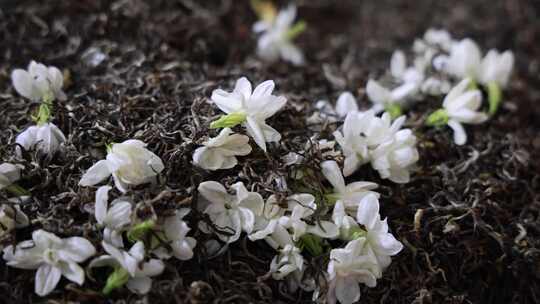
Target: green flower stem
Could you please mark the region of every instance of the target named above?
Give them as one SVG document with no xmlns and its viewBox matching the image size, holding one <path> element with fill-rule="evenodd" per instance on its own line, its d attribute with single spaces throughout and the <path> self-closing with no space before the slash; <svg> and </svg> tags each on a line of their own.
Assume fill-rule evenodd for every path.
<svg viewBox="0 0 540 304">
<path fill-rule="evenodd" d="M 233 113 L 226 115 L 222 115 L 218 120 L 214 121 L 210 124 L 210 128 L 213 129 L 220 128 L 233 127 L 246 121 L 247 116 L 245 113 L 239 112 L 235 112 L 237 113 Z"/>
<path fill-rule="evenodd" d="M 301 20 L 301 21 L 296 22 L 293 26 L 287 33 L 287 39 L 292 40 L 296 38 L 299 35 L 306 30 L 307 26 L 307 24 L 305 21 Z"/>
<path fill-rule="evenodd" d="M 385 111 L 389 113 L 392 119 L 393 120 L 402 115 L 402 110 L 400 105 L 395 103 L 390 103 L 385 106 Z"/>
<path fill-rule="evenodd" d="M 426 121 L 426 125 L 431 126 L 435 126 L 439 127 L 447 124 L 449 119 L 448 114 L 446 110 L 442 108 L 434 112 L 429 115 Z"/>
<path fill-rule="evenodd" d="M 156 224 L 154 220 L 147 220 L 134 226 L 129 230 L 127 235 L 129 240 L 132 242 L 143 240 L 143 239 L 147 232 L 148 232 L 154 228 Z"/>
<path fill-rule="evenodd" d="M 495 82 L 491 82 L 487 84 L 487 90 L 489 106 L 489 110 L 488 110 L 490 115 L 494 115 L 497 111 L 502 99 L 502 91 L 499 85 Z"/>
<path fill-rule="evenodd" d="M 126 284 L 130 277 L 129 273 L 123 268 L 121 267 L 116 267 L 114 271 L 110 274 L 108 278 L 105 286 L 102 291 L 105 295 L 109 295 L 113 290 L 120 288 Z"/>
</svg>

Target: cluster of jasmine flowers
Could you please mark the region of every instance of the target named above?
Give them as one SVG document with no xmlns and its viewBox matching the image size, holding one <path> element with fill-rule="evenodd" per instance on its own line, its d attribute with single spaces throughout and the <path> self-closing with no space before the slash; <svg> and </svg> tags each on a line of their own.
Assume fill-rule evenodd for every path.
<svg viewBox="0 0 540 304">
<path fill-rule="evenodd" d="M 369 164 L 383 179 L 402 184 L 408 183 L 419 159 L 416 137 L 411 129 L 405 128 L 406 116 L 401 114 L 406 107 L 428 95 L 442 98 L 442 107 L 427 117 L 426 124 L 433 126 L 448 126 L 454 130 L 454 142 L 459 145 L 468 141 L 463 125 L 482 123 L 495 113 L 501 100 L 501 90 L 507 86 L 514 60 L 511 52 L 500 53 L 491 49 L 483 59 L 478 47 L 470 38 L 455 42 L 445 30 L 429 30 L 413 46 L 414 60 L 408 66 L 405 52 L 397 51 L 392 56 L 389 75 L 379 80 L 370 79 L 365 86 L 373 107 L 363 112 L 352 92 L 342 92 L 335 105 L 323 100 L 315 102 L 316 111 L 306 119 L 314 134 L 300 151 L 293 151 L 279 157 L 281 164 L 290 169 L 289 179 L 283 177 L 277 190 L 263 191 L 238 179 L 234 183 L 206 180 L 197 185 L 197 211 L 182 207 L 165 216 L 137 212 L 140 205 L 130 194 L 138 188 L 155 186 L 165 165 L 159 156 L 152 152 L 144 141 L 133 139 L 105 145 L 105 159 L 98 160 L 81 175 L 79 186 L 95 189 L 92 226 L 99 239 L 95 244 L 82 237 L 70 236 L 63 238 L 42 229 L 33 231 L 31 239 L 3 248 L 3 258 L 9 266 L 24 269 L 35 269 L 35 293 L 44 297 L 54 290 L 62 277 L 79 285 L 98 268 L 107 268 L 108 276 L 102 290 L 105 295 L 124 287 L 137 294 L 146 294 L 152 289 L 152 278 L 161 274 L 168 259 L 190 260 L 198 244 L 186 219 L 192 211 L 205 216 L 196 225 L 201 232 L 215 236 L 214 240 L 201 245 L 213 252 L 245 237 L 254 242 L 265 242 L 276 252 L 268 268 L 270 278 L 286 281 L 291 291 L 299 288 L 313 292 L 314 299 L 334 303 L 354 303 L 360 299 L 360 285 L 375 287 L 392 260 L 404 247 L 390 231 L 386 218 L 382 219 L 376 183 L 365 181 L 346 182 L 363 166 Z M 252 153 L 269 154 L 280 142 L 282 134 L 272 127 L 269 119 L 286 106 L 287 97 L 274 94 L 275 81 L 267 80 L 254 87 L 246 77 L 240 77 L 231 91 L 215 89 L 208 100 L 223 114 L 208 124 L 208 135 L 196 141 L 197 146 L 192 155 L 192 164 L 203 171 L 228 170 L 245 162 Z M 12 74 L 13 88 L 37 107 L 34 122 L 16 137 L 16 160 L 32 152 L 52 158 L 68 140 L 61 130 L 51 122 L 54 108 L 67 97 L 63 90 L 63 76 L 60 70 L 32 61 L 26 70 L 17 69 Z M 257 54 L 268 62 L 282 58 L 298 66 L 304 62 L 303 54 L 293 43 L 293 39 L 305 29 L 305 22 L 294 23 L 297 8 L 290 6 L 279 12 L 269 2 L 260 0 L 251 2 L 260 19 L 253 27 L 259 35 Z M 24 179 L 24 167 L 14 162 L 0 164 L 0 190 L 10 194 L 10 198 L 0 205 L 0 239 L 7 238 L 14 229 L 30 226 L 31 221 L 21 208 L 31 194 L 18 184 Z M 307 271 L 309 258 L 326 256 L 322 278 Z M 308 168 L 300 166 L 306 162 L 305 151 L 317 150 L 322 158 Z M 335 124 L 331 138 L 321 138 L 321 124 Z M 302 180 L 307 177 L 319 179 L 319 185 L 308 185 Z M 482 112 L 483 95 L 489 97 L 488 113 Z"/>
<path fill-rule="evenodd" d="M 392 56 L 388 73 L 379 80 L 370 79 L 367 83 L 366 90 L 369 100 L 373 103 L 372 110 L 378 112 L 385 110 L 394 118 L 401 115 L 402 111 L 411 105 L 430 96 L 440 98 L 446 95 L 442 107 L 430 115 L 426 121 L 426 125 L 439 127 L 447 125 L 454 131 L 454 142 L 458 145 L 466 144 L 467 138 L 463 124 L 479 124 L 484 122 L 497 111 L 502 100 L 502 90 L 507 87 L 514 63 L 514 54 L 510 51 L 500 52 L 494 49 L 489 50 L 483 57 L 480 49 L 476 43 L 471 39 L 454 40 L 446 30 L 429 29 L 424 35 L 422 39 L 415 40 L 412 50 L 414 57 L 411 64 L 407 64 L 406 54 L 400 50 L 395 51 Z M 482 106 L 483 96 L 487 96 L 487 113 L 482 113 Z"/>
<path fill-rule="evenodd" d="M 197 241 L 188 235 L 191 229 L 184 220 L 190 209 L 180 209 L 168 217 L 143 219 L 136 215 L 137 204 L 128 196 L 124 196 L 134 187 L 155 182 L 164 165 L 160 158 L 148 149 L 144 141 L 129 139 L 121 143 L 107 144 L 107 157 L 97 162 L 80 178 L 79 186 L 92 186 L 108 181 L 111 176 L 115 187 L 122 195 L 109 202 L 109 194 L 112 189 L 108 184 L 100 187 L 96 190 L 94 206 L 95 227 L 102 237 L 101 248 L 105 254 L 92 259 L 88 265 L 88 270 L 98 267 L 110 267 L 111 271 L 102 292 L 106 294 L 125 286 L 134 293 L 144 294 L 150 291 L 153 277 L 162 273 L 165 267 L 163 261 L 172 257 L 182 260 L 191 260 Z M 9 266 L 24 269 L 37 269 L 34 282 L 36 295 L 45 296 L 52 292 L 63 277 L 79 285 L 84 285 L 86 273 L 81 264 L 99 253 L 94 244 L 82 237 L 61 238 L 50 232 L 40 229 L 32 232 L 32 239 L 3 248 L 3 258 Z M 12 82 L 16 92 L 38 106 L 37 114 L 32 117 L 36 124 L 28 127 L 16 137 L 16 154 L 19 159 L 26 153 L 34 151 L 51 159 L 67 140 L 62 131 L 51 122 L 54 102 L 67 100 L 63 88 L 63 75 L 56 67 L 49 67 L 32 61 L 26 71 L 17 69 L 12 74 Z M 19 206 L 28 201 L 31 194 L 18 184 L 22 177 L 23 165 L 4 163 L 0 165 L 0 190 L 15 195 L 0 205 L 0 239 L 6 238 L 12 230 L 29 226 L 30 220 Z M 130 249 L 125 249 L 126 242 L 132 245 Z"/>
</svg>

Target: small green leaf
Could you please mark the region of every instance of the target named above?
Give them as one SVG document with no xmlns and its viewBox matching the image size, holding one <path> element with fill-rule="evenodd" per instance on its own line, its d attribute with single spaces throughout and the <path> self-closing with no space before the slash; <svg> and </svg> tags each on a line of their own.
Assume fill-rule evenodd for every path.
<svg viewBox="0 0 540 304">
<path fill-rule="evenodd" d="M 395 103 L 390 103 L 385 106 L 385 111 L 389 113 L 392 119 L 393 120 L 402 115 L 402 110 L 400 105 Z"/>
<path fill-rule="evenodd" d="M 502 91 L 499 85 L 495 82 L 489 82 L 487 86 L 488 99 L 489 105 L 489 110 L 488 110 L 490 115 L 494 115 L 497 111 L 502 99 Z"/>
<path fill-rule="evenodd" d="M 129 230 L 127 235 L 129 240 L 132 242 L 143 240 L 143 239 L 147 232 L 151 231 L 155 226 L 155 221 L 153 220 L 147 220 L 134 226 Z"/>
<path fill-rule="evenodd" d="M 246 119 L 246 114 L 241 112 L 235 112 L 237 113 L 233 113 L 226 115 L 222 115 L 218 120 L 214 121 L 210 124 L 210 128 L 213 129 L 220 128 L 233 127 L 244 122 Z"/>
<path fill-rule="evenodd" d="M 445 125 L 448 123 L 449 118 L 447 113 L 446 110 L 442 108 L 434 112 L 429 115 L 426 121 L 426 125 L 431 126 L 437 126 L 437 127 Z"/>
<path fill-rule="evenodd" d="M 307 23 L 304 21 L 302 20 L 297 22 L 287 31 L 286 36 L 287 34 L 287 39 L 292 40 L 296 38 L 299 35 L 306 30 L 307 26 Z"/>
<path fill-rule="evenodd" d="M 314 256 L 318 256 L 322 254 L 323 253 L 322 240 L 321 238 L 315 235 L 311 234 L 305 234 L 300 238 L 299 242 L 299 246 L 298 246 L 301 250 L 306 249 L 310 254 Z"/>
<path fill-rule="evenodd" d="M 102 291 L 105 295 L 111 294 L 110 293 L 114 290 L 120 288 L 126 284 L 130 277 L 129 273 L 123 268 L 121 267 L 116 267 L 114 271 L 110 274 L 108 278 L 105 286 Z"/>
</svg>

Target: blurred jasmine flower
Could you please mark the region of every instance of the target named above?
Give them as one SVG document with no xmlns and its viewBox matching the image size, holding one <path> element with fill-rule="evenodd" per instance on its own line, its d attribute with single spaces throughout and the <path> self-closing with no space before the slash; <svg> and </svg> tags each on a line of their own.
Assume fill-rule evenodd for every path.
<svg viewBox="0 0 540 304">
<path fill-rule="evenodd" d="M 260 194 L 253 192 L 248 192 L 243 183 L 239 182 L 230 187 L 235 190 L 235 195 L 230 195 L 222 185 L 214 181 L 208 181 L 200 184 L 198 188 L 199 194 L 210 203 L 205 207 L 203 212 L 209 215 L 210 219 L 216 227 L 223 231 L 217 233 L 219 238 L 224 242 L 231 243 L 238 240 L 242 230 L 249 234 L 253 231 L 256 216 L 261 215 L 264 207 L 264 202 Z M 208 227 L 203 223 L 201 227 L 204 231 L 209 231 Z"/>
<path fill-rule="evenodd" d="M 188 237 L 187 234 L 191 229 L 183 219 L 190 211 L 190 209 L 184 208 L 176 211 L 174 215 L 166 218 L 163 224 L 163 229 L 166 240 L 170 242 L 173 256 L 180 260 L 190 260 L 193 256 L 193 249 L 197 243 L 196 239 L 192 237 Z M 170 254 L 166 252 L 164 247 L 160 247 L 154 251 L 160 258 L 169 258 Z"/>
<path fill-rule="evenodd" d="M 28 66 L 27 70 L 17 69 L 12 72 L 11 77 L 14 88 L 20 95 L 34 101 L 39 101 L 50 102 L 56 98 L 60 100 L 65 100 L 67 95 L 62 91 L 63 81 L 63 76 L 59 69 L 53 66 L 48 67 L 32 60 Z"/>
<path fill-rule="evenodd" d="M 376 278 L 380 277 L 380 272 L 375 258 L 371 255 L 365 254 L 367 243 L 366 238 L 360 238 L 349 242 L 345 248 L 333 249 L 330 253 L 330 260 L 327 271 L 329 286 L 328 284 L 327 300 L 329 304 L 334 304 L 338 301 L 343 304 L 351 304 L 357 302 L 360 298 L 360 289 L 359 284 L 364 284 L 370 287 L 376 287 Z"/>
<path fill-rule="evenodd" d="M 127 140 L 121 143 L 112 144 L 108 151 L 106 159 L 99 161 L 90 168 L 82 177 L 79 183 L 80 186 L 92 186 L 106 179 L 112 174 L 117 189 L 125 193 L 130 185 L 139 185 L 153 181 L 155 178 L 164 168 L 162 160 L 156 155 L 147 149 L 145 143 L 139 140 Z"/>
<path fill-rule="evenodd" d="M 481 60 L 481 52 L 477 44 L 472 40 L 467 38 L 458 42 L 454 42 L 451 47 L 450 54 L 445 64 L 446 72 L 456 77 L 461 79 L 469 77 L 472 79 L 476 79 L 480 68 Z"/>
<path fill-rule="evenodd" d="M 140 294 L 145 294 L 150 291 L 152 284 L 152 277 L 156 276 L 162 273 L 164 269 L 164 265 L 162 261 L 158 259 L 151 259 L 145 262 L 145 248 L 144 243 L 139 241 L 133 245 L 129 251 L 125 251 L 103 241 L 102 246 L 109 255 L 103 255 L 96 258 L 89 263 L 89 268 L 108 266 L 115 268 L 109 276 L 103 291 L 106 295 L 116 289 L 125 285 L 132 292 Z"/>
<path fill-rule="evenodd" d="M 28 128 L 17 136 L 16 143 L 23 147 L 26 151 L 35 148 L 39 151 L 50 156 L 51 156 L 61 147 L 59 146 L 67 140 L 61 130 L 55 125 L 49 122 L 49 123 L 40 124 L 28 127 Z M 16 153 L 21 154 L 19 147 Z"/>
<path fill-rule="evenodd" d="M 62 275 L 71 281 L 81 285 L 84 283 L 85 277 L 84 269 L 77 264 L 84 261 L 95 254 L 95 247 L 87 240 L 80 237 L 72 237 L 64 239 L 59 238 L 53 234 L 42 230 L 37 230 L 32 233 L 32 240 L 25 241 L 20 243 L 14 248 L 12 244 L 3 250 L 3 257 L 7 265 L 17 268 L 26 269 L 38 269 L 35 278 L 35 292 L 40 296 L 44 296 L 50 293 L 57 285 Z"/>
<path fill-rule="evenodd" d="M 224 128 L 217 137 L 212 138 L 203 143 L 204 146 L 196 149 L 193 155 L 193 163 L 201 168 L 209 170 L 228 169 L 233 167 L 238 163 L 236 156 L 245 156 L 251 152 L 251 147 L 249 144 L 249 139 L 247 136 L 238 134 L 231 134 L 234 132 L 229 128 Z"/>
<path fill-rule="evenodd" d="M 368 245 L 376 258 L 378 266 L 380 267 L 380 272 L 384 271 L 391 263 L 391 257 L 397 254 L 403 249 L 403 245 L 390 233 L 388 231 L 387 219 L 381 220 L 379 212 L 379 202 L 377 196 L 370 194 L 364 198 L 359 207 L 357 219 L 358 223 L 362 225 L 366 230 L 365 237 Z"/>
<path fill-rule="evenodd" d="M 20 172 L 24 167 L 20 165 L 15 165 L 8 163 L 2 163 L 0 166 L 0 189 L 2 189 L 9 186 L 14 183 L 20 179 Z"/>
<path fill-rule="evenodd" d="M 502 54 L 495 50 L 490 50 L 483 59 L 480 68 L 478 78 L 479 82 L 486 86 L 488 94 L 489 108 L 489 113 L 494 114 L 497 110 L 502 98 L 502 89 L 506 88 L 514 65 L 514 54 L 510 51 L 506 51 Z"/>
<path fill-rule="evenodd" d="M 304 62 L 304 57 L 300 49 L 296 47 L 293 43 L 294 38 L 304 31 L 306 26 L 303 21 L 293 24 L 296 14 L 296 6 L 290 5 L 285 9 L 280 11 L 275 17 L 265 18 L 253 25 L 253 32 L 261 34 L 258 41 L 257 48 L 257 52 L 260 57 L 270 62 L 276 61 L 279 57 L 296 65 L 302 65 Z"/>
<path fill-rule="evenodd" d="M 484 113 L 477 111 L 481 107 L 482 97 L 480 91 L 476 90 L 468 90 L 471 83 L 471 78 L 466 78 L 458 84 L 448 93 L 443 102 L 443 108 L 432 113 L 428 118 L 426 124 L 433 126 L 438 126 L 447 125 L 454 130 L 454 141 L 457 145 L 461 145 L 465 144 L 467 140 L 467 136 L 463 127 L 462 123 L 471 124 L 478 124 L 482 123 L 488 119 L 488 116 Z"/>
<path fill-rule="evenodd" d="M 335 203 L 332 214 L 332 219 L 334 223 L 339 229 L 339 238 L 343 240 L 350 240 L 354 239 L 354 233 L 360 229 L 358 224 L 355 219 L 349 215 L 346 211 L 345 205 L 342 200 L 339 200 Z"/>
<path fill-rule="evenodd" d="M 276 96 L 271 94 L 274 89 L 274 81 L 268 80 L 260 84 L 252 91 L 251 83 L 244 77 L 237 80 L 234 90 L 230 93 L 221 89 L 217 89 L 213 91 L 211 99 L 222 111 L 228 114 L 211 124 L 211 127 L 231 127 L 237 124 L 242 123 L 247 130 L 248 134 L 254 139 L 258 146 L 266 152 L 266 142 L 278 142 L 281 138 L 280 133 L 266 124 L 265 120 L 272 116 L 284 106 L 287 100 L 284 96 Z M 233 123 L 228 123 L 229 118 L 232 114 L 235 118 Z"/>
<path fill-rule="evenodd" d="M 104 227 L 103 236 L 104 241 L 120 248 L 123 247 L 122 230 L 131 223 L 132 204 L 122 198 L 115 199 L 108 207 L 108 193 L 112 188 L 109 186 L 100 186 L 96 192 L 95 205 L 95 218 L 100 225 Z"/>
<path fill-rule="evenodd" d="M 29 220 L 27 216 L 20 208 L 20 206 L 15 203 L 13 204 L 4 204 L 0 205 L 0 239 L 2 239 L 4 235 L 17 228 L 23 228 L 29 226 Z"/>
<path fill-rule="evenodd" d="M 406 82 L 399 86 L 391 90 L 382 86 L 380 83 L 374 80 L 370 79 L 366 86 L 366 92 L 370 101 L 374 104 L 372 110 L 376 113 L 382 112 L 384 110 L 392 114 L 392 118 L 401 115 L 403 106 L 407 100 L 409 98 L 417 92 L 421 83 L 417 81 Z"/>
</svg>

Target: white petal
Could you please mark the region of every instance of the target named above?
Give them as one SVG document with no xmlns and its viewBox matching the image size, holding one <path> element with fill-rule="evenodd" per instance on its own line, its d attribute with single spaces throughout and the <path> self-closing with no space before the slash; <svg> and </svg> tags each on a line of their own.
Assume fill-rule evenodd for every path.
<svg viewBox="0 0 540 304">
<path fill-rule="evenodd" d="M 89 169 L 82 177 L 79 183 L 80 186 L 91 186 L 101 182 L 107 178 L 111 175 L 111 171 L 109 169 L 107 160 L 100 160 Z"/>
<path fill-rule="evenodd" d="M 44 264 L 39 267 L 36 273 L 35 280 L 35 292 L 40 296 L 45 296 L 55 289 L 61 277 L 61 271 L 59 268 L 52 266 L 48 264 Z"/>
<path fill-rule="evenodd" d="M 342 174 L 340 169 L 335 161 L 325 161 L 321 163 L 322 173 L 335 189 L 336 191 L 341 193 L 345 191 L 345 182 Z"/>
<path fill-rule="evenodd" d="M 219 204 L 223 205 L 228 199 L 229 195 L 224 187 L 220 183 L 213 181 L 208 181 L 201 183 L 198 187 L 198 192 L 207 200 L 215 204 Z"/>
<path fill-rule="evenodd" d="M 462 124 L 457 121 L 453 120 L 449 120 L 448 122 L 448 126 L 452 129 L 454 133 L 453 136 L 455 144 L 460 145 L 462 145 L 466 143 L 467 139 L 467 135 Z"/>
<path fill-rule="evenodd" d="M 60 263 L 59 268 L 61 269 L 62 275 L 68 279 L 69 280 L 76 283 L 81 286 L 84 283 L 85 279 L 85 274 L 83 269 L 77 264 L 72 262 L 68 262 L 66 263 Z"/>
<path fill-rule="evenodd" d="M 339 278 L 336 285 L 336 296 L 340 303 L 345 304 L 352 304 L 356 302 L 360 299 L 360 290 L 359 286 L 357 282 L 351 278 Z"/>
<path fill-rule="evenodd" d="M 133 278 L 129 279 L 126 285 L 127 288 L 131 291 L 138 294 L 145 294 L 149 292 L 151 288 L 152 284 L 152 280 L 150 278 L 146 277 L 136 277 L 138 278 Z"/>
<path fill-rule="evenodd" d="M 95 203 L 94 210 L 95 208 L 95 217 L 97 221 L 99 224 L 103 224 L 107 214 L 108 200 L 108 193 L 112 187 L 108 186 L 100 186 L 96 192 Z"/>
<path fill-rule="evenodd" d="M 40 96 L 39 92 L 34 89 L 33 82 L 34 82 L 33 77 L 26 71 L 21 69 L 17 69 L 12 72 L 11 77 L 13 85 L 15 89 L 20 95 L 29 99 L 35 101 L 39 100 L 42 96 Z"/>
<path fill-rule="evenodd" d="M 247 119 L 247 123 L 244 124 L 246 128 L 249 135 L 253 138 L 256 143 L 262 150 L 266 152 L 266 140 L 265 138 L 259 122 L 252 118 L 248 116 Z"/>
<path fill-rule="evenodd" d="M 234 91 L 235 93 L 239 93 L 243 96 L 245 101 L 249 99 L 252 94 L 252 87 L 250 81 L 245 77 L 241 77 L 236 81 Z"/>
<path fill-rule="evenodd" d="M 347 116 L 348 113 L 352 112 L 356 112 L 358 111 L 358 107 L 357 102 L 353 95 L 349 92 L 343 92 L 339 97 L 336 104 L 336 111 L 339 116 L 343 117 Z"/>
<path fill-rule="evenodd" d="M 26 150 L 31 150 L 32 146 L 36 144 L 37 140 L 37 133 L 39 128 L 36 126 L 31 126 L 17 136 L 16 141 L 16 143 L 20 145 Z"/>
<path fill-rule="evenodd" d="M 377 81 L 369 79 L 366 88 L 366 92 L 368 96 L 368 97 L 373 103 L 384 104 L 385 104 L 391 101 L 391 94 L 389 90 L 380 85 Z"/>
<path fill-rule="evenodd" d="M 95 255 L 96 251 L 93 245 L 89 241 L 84 238 L 80 237 L 71 237 L 63 240 L 63 245 L 62 250 L 58 252 L 64 257 L 68 257 L 73 261 L 78 262 L 82 262 L 94 255 Z"/>
<path fill-rule="evenodd" d="M 393 56 L 392 54 L 390 68 L 392 76 L 398 79 L 401 79 L 405 71 L 406 67 L 406 60 L 405 55 L 402 51 L 398 50 L 393 52 Z"/>
<path fill-rule="evenodd" d="M 152 259 L 147 262 L 143 264 L 141 270 L 137 273 L 137 277 L 141 276 L 145 276 L 149 277 L 156 276 L 160 274 L 164 271 L 165 266 L 163 262 L 161 260 L 157 259 Z"/>
<path fill-rule="evenodd" d="M 365 226 L 369 229 L 372 229 L 380 218 L 379 213 L 379 203 L 377 197 L 373 194 L 367 194 L 361 202 L 358 208 L 357 215 L 357 222 Z"/>
</svg>

